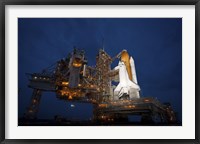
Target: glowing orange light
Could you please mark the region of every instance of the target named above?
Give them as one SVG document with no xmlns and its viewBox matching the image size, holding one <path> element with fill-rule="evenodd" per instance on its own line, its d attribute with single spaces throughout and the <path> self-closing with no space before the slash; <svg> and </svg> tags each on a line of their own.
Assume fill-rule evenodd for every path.
<svg viewBox="0 0 200 144">
<path fill-rule="evenodd" d="M 82 63 L 74 62 L 73 65 L 75 67 L 81 67 L 82 65 Z"/>
<path fill-rule="evenodd" d="M 62 85 L 68 85 L 70 83 L 68 82 L 62 82 Z"/>
<path fill-rule="evenodd" d="M 99 104 L 99 107 L 107 107 L 107 104 Z"/>
<path fill-rule="evenodd" d="M 68 99 L 72 99 L 72 96 L 69 96 Z"/>
</svg>

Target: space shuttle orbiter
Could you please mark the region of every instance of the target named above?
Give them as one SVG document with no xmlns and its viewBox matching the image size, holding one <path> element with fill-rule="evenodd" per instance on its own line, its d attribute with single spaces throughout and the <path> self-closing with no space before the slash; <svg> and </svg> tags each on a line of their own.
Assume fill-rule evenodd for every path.
<svg viewBox="0 0 200 144">
<path fill-rule="evenodd" d="M 119 72 L 119 83 L 115 89 L 114 90 L 114 98 L 115 100 L 124 98 L 135 99 L 133 98 L 138 98 L 140 97 L 139 93 L 140 89 L 139 85 L 137 83 L 137 79 L 136 74 L 134 61 L 132 57 L 129 58 L 129 56 L 126 50 L 123 50 L 121 54 L 121 60 L 119 62 L 118 66 L 113 69 L 117 70 L 118 68 Z"/>
</svg>

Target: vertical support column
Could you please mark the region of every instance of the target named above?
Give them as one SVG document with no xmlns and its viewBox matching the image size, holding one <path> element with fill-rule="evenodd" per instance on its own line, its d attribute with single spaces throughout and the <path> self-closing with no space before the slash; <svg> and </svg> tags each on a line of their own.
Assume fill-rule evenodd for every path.
<svg viewBox="0 0 200 144">
<path fill-rule="evenodd" d="M 31 100 L 30 105 L 27 109 L 27 112 L 25 114 L 25 118 L 30 119 L 35 119 L 37 117 L 37 113 L 39 110 L 39 106 L 42 92 L 40 91 L 42 90 L 34 89 L 33 92 Z"/>
</svg>

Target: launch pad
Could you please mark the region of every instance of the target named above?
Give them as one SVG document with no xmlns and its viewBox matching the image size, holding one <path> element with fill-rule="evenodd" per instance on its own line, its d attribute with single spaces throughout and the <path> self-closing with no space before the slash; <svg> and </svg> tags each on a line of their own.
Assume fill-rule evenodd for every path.
<svg viewBox="0 0 200 144">
<path fill-rule="evenodd" d="M 56 98 L 67 101 L 74 101 L 82 103 L 93 103 L 93 116 L 91 123 L 95 125 L 104 125 L 118 123 L 127 123 L 129 115 L 137 115 L 141 116 L 141 123 L 148 124 L 158 122 L 164 124 L 174 124 L 177 122 L 175 114 L 170 104 L 162 104 L 155 98 L 140 98 L 140 88 L 137 81 L 135 66 L 133 58 L 129 56 L 128 52 L 125 50 L 113 57 L 107 54 L 104 50 L 100 49 L 96 57 L 96 65 L 93 67 L 87 65 L 87 61 L 83 50 L 74 49 L 72 53 L 68 55 L 65 59 L 62 59 L 55 64 L 45 69 L 40 73 L 28 74 L 30 82 L 28 86 L 33 89 L 33 92 L 31 102 L 25 114 L 24 118 L 27 120 L 33 120 L 37 118 L 37 114 L 39 110 L 39 106 L 42 92 L 49 91 L 56 93 Z M 115 68 L 111 69 L 111 64 L 119 58 L 119 64 Z M 113 82 L 118 83 L 118 85 L 114 85 Z"/>
</svg>

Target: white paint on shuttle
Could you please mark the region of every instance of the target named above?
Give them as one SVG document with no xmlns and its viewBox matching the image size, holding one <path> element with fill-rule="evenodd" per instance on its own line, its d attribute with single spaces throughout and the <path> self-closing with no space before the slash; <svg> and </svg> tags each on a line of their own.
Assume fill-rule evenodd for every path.
<svg viewBox="0 0 200 144">
<path fill-rule="evenodd" d="M 119 69 L 119 83 L 115 89 L 114 90 L 114 98 L 115 100 L 119 99 L 124 96 L 129 96 L 130 99 L 137 98 L 141 97 L 140 96 L 139 94 L 140 88 L 138 84 L 137 85 L 137 80 L 135 68 L 134 61 L 132 57 L 130 59 L 131 70 L 133 78 L 133 81 L 130 80 L 128 74 L 126 67 L 124 63 L 124 62 L 119 61 L 119 62 L 118 66 L 114 68 L 115 70 Z"/>
</svg>

